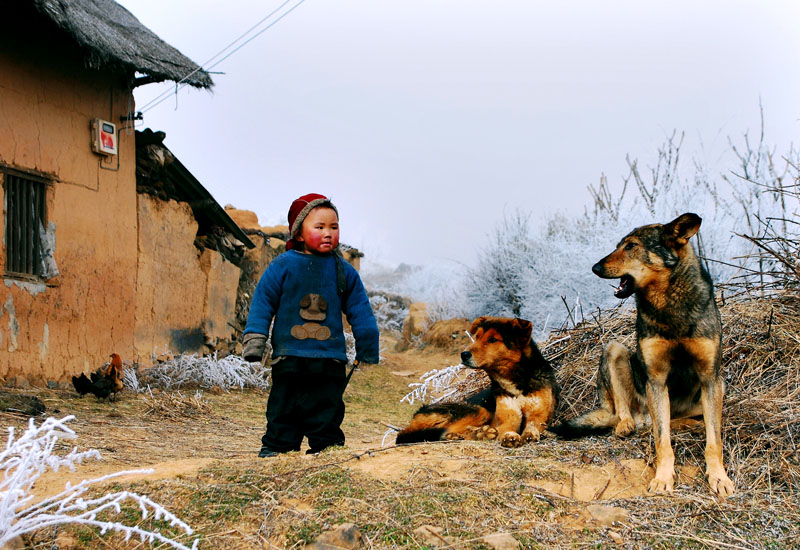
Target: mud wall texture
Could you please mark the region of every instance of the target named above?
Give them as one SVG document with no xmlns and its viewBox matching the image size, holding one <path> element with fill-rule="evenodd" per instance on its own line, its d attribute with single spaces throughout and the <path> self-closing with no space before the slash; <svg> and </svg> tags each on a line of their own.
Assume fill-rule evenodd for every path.
<svg viewBox="0 0 800 550">
<path fill-rule="evenodd" d="M 141 364 L 149 364 L 151 355 L 186 352 L 204 352 L 214 348 L 220 339 L 235 340 L 234 329 L 236 296 L 240 269 L 224 259 L 218 251 L 207 249 L 200 253 L 193 243 L 198 229 L 189 204 L 163 200 L 141 193 L 138 200 L 138 219 L 139 233 L 138 254 L 139 262 L 135 308 L 135 354 Z"/>
<path fill-rule="evenodd" d="M 10 28 L 0 34 L 0 204 L 3 209 L 0 238 L 0 385 L 19 386 L 70 385 L 71 375 L 91 372 L 107 362 L 112 352 L 147 367 L 154 350 L 209 352 L 220 339 L 231 339 L 240 270 L 211 249 L 201 253 L 194 244 L 198 228 L 189 205 L 155 200 L 136 192 L 135 138 L 133 128 L 126 128 L 125 118 L 135 109 L 126 74 L 86 69 L 83 54 L 69 41 L 54 35 L 43 41 L 30 40 L 31 30 Z M 53 249 L 46 256 L 51 271 L 35 275 L 7 271 L 5 172 L 46 181 L 44 194 L 46 241 Z M 117 124 L 118 156 L 106 157 L 92 152 L 90 124 L 97 118 Z"/>
<path fill-rule="evenodd" d="M 49 181 L 45 191 L 46 219 L 56 246 L 52 257 L 61 275 L 47 279 L 19 277 L 6 272 L 6 234 L 0 252 L 0 267 L 3 271 L 3 283 L 0 287 L 0 383 L 23 385 L 63 381 L 68 375 L 101 366 L 113 351 L 127 358 L 133 353 L 134 291 L 136 280 L 136 200 L 133 132 L 118 132 L 119 156 L 107 160 L 90 149 L 90 120 L 99 118 L 115 122 L 119 126 L 133 100 L 129 91 L 122 88 L 120 75 L 85 69 L 81 57 L 64 47 L 56 60 L 52 51 L 33 40 L 18 42 L 4 32 L 0 45 L 0 166 L 38 175 Z M 5 194 L 0 186 L 4 216 L 0 231 L 5 232 Z"/>
</svg>

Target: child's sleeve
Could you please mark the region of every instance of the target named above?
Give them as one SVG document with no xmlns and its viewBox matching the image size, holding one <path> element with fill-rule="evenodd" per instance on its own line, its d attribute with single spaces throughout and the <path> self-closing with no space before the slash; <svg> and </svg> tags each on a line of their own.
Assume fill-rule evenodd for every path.
<svg viewBox="0 0 800 550">
<path fill-rule="evenodd" d="M 278 307 L 283 278 L 282 271 L 276 262 L 272 262 L 267 268 L 259 280 L 251 302 L 244 334 L 245 336 L 251 333 L 263 335 L 268 335 L 271 321 Z"/>
<path fill-rule="evenodd" d="M 347 292 L 343 304 L 343 310 L 352 329 L 356 342 L 356 358 L 359 362 L 375 364 L 379 363 L 379 329 L 363 284 L 355 268 L 347 264 L 348 278 Z"/>
</svg>

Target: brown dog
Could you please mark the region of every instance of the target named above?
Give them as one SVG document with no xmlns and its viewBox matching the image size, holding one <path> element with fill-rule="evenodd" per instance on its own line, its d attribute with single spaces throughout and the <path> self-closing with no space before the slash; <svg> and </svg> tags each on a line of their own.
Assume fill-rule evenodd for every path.
<svg viewBox="0 0 800 550">
<path fill-rule="evenodd" d="M 699 229 L 702 220 L 695 214 L 687 213 L 664 225 L 656 224 L 637 228 L 621 240 L 614 251 L 592 267 L 593 272 L 601 278 L 621 278 L 614 295 L 620 299 L 634 294 L 637 306 L 635 354 L 614 341 L 605 348 L 597 376 L 597 387 L 601 408 L 553 427 L 549 430 L 569 439 L 613 428 L 618 437 L 628 435 L 650 415 L 656 449 L 656 474 L 649 486 L 650 491 L 673 491 L 674 457 L 670 437 L 670 420 L 703 415 L 706 428 L 706 472 L 712 492 L 726 498 L 735 491 L 723 465 L 721 430 L 724 383 L 721 373 L 721 321 L 710 276 L 701 264 L 689 240 Z"/>
<path fill-rule="evenodd" d="M 408 427 L 398 434 L 396 443 L 406 443 L 447 439 L 493 439 L 498 437 L 503 447 L 517 447 L 525 443 L 538 440 L 552 417 L 556 408 L 559 390 L 554 371 L 531 338 L 532 326 L 527 320 L 490 317 L 480 317 L 474 321 L 470 331 L 475 341 L 461 354 L 462 364 L 467 367 L 485 370 L 491 381 L 491 395 L 488 402 L 445 403 L 424 406 L 417 411 Z"/>
</svg>

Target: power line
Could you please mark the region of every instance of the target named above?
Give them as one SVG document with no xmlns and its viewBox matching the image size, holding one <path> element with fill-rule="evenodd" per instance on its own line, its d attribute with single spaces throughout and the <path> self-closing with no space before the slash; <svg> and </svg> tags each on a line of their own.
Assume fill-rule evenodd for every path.
<svg viewBox="0 0 800 550">
<path fill-rule="evenodd" d="M 166 90 L 145 104 L 140 110 L 143 113 L 152 109 L 164 101 L 170 96 L 189 84 L 186 80 L 198 71 L 203 70 L 207 72 L 230 57 L 250 42 L 268 30 L 306 1 L 300 0 L 294 5 L 265 27 L 249 38 L 240 44 L 226 55 L 212 64 L 207 65 L 243 39 L 246 36 L 286 6 L 292 0 L 286 0 L 279 6 L 268 14 L 205 62 L 194 70 L 182 78 L 177 82 L 174 90 L 170 89 Z M 206 64 L 207 68 L 203 69 Z"/>
</svg>

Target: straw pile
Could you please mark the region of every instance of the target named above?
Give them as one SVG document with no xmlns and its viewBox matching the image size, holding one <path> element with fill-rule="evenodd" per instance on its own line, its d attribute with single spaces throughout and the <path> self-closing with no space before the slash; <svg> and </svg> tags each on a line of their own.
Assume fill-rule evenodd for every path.
<svg viewBox="0 0 800 550">
<path fill-rule="evenodd" d="M 145 413 L 146 415 L 171 420 L 192 419 L 201 416 L 207 416 L 213 413 L 213 410 L 209 403 L 203 399 L 202 392 L 196 392 L 192 395 L 184 395 L 178 391 L 150 393 L 144 399 L 147 406 Z"/>
<path fill-rule="evenodd" d="M 800 438 L 800 302 L 795 295 L 784 295 L 770 299 L 729 302 L 721 307 L 723 323 L 723 351 L 722 368 L 727 386 L 723 417 L 723 431 L 726 461 L 739 481 L 736 485 L 759 489 L 800 491 L 800 455 L 797 450 Z M 562 403 L 558 414 L 562 417 L 572 417 L 596 406 L 595 377 L 603 347 L 614 339 L 633 348 L 635 311 L 618 309 L 604 314 L 571 330 L 554 335 L 543 347 L 545 355 L 558 366 L 558 377 L 562 387 Z M 703 459 L 704 436 L 701 430 L 699 437 L 687 438 L 688 448 L 683 451 Z M 649 439 L 649 433 L 640 433 L 638 437 Z"/>
</svg>

